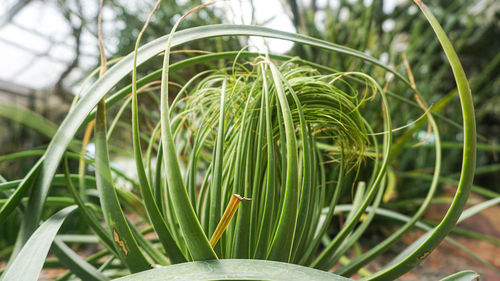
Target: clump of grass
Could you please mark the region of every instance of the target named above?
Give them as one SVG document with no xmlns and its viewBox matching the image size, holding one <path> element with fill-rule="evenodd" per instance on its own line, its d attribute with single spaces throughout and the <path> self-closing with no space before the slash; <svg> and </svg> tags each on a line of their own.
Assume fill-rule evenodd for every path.
<svg viewBox="0 0 500 281">
<path fill-rule="evenodd" d="M 376 94 L 376 86 L 357 81 L 352 85 L 346 82 L 351 77 L 358 78 L 359 73 L 339 73 L 324 75 L 312 67 L 286 62 L 278 67 L 264 57 L 259 57 L 246 67 L 231 68 L 231 74 L 224 71 L 211 71 L 191 91 L 179 94 L 172 105 L 182 105 L 172 110 L 175 135 L 182 160 L 186 159 L 186 188 L 205 232 L 211 235 L 222 214 L 222 207 L 228 204 L 231 194 L 236 193 L 252 198 L 252 202 L 243 202 L 236 220 L 221 240 L 217 253 L 220 258 L 250 258 L 267 259 L 272 253 L 273 242 L 280 244 L 280 260 L 298 263 L 307 250 L 311 256 L 316 252 L 308 249 L 312 244 L 303 242 L 320 238 L 326 230 L 325 226 L 319 235 L 314 227 L 322 214 L 322 208 L 329 205 L 334 196 L 338 198 L 342 186 L 333 184 L 339 179 L 331 176 L 330 183 L 326 183 L 325 171 L 355 170 L 361 162 L 369 139 L 365 121 L 358 110 L 366 100 L 364 91 L 369 89 L 371 95 Z M 326 153 L 316 147 L 319 142 L 338 148 L 338 154 Z M 279 242 L 280 227 L 286 227 L 286 243 Z M 293 224 L 279 224 L 284 215 L 291 215 Z M 295 226 L 295 219 L 298 225 L 307 225 L 302 229 Z"/>
</svg>

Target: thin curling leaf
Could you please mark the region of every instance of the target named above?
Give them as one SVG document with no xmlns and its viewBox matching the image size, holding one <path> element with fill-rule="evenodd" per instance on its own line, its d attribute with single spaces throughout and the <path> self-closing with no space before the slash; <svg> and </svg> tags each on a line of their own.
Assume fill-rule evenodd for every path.
<svg viewBox="0 0 500 281">
<path fill-rule="evenodd" d="M 279 73 L 279 70 L 270 62 L 270 66 L 274 84 L 279 102 L 284 123 L 286 139 L 286 153 L 287 157 L 286 176 L 286 181 L 284 191 L 284 201 L 279 220 L 276 232 L 272 241 L 268 255 L 268 259 L 288 262 L 291 257 L 292 243 L 294 239 L 294 235 L 299 198 L 298 173 L 298 159 L 297 142 L 295 134 L 295 130 L 291 112 L 285 93 Z"/>
<path fill-rule="evenodd" d="M 225 193 L 220 200 L 229 200 L 227 189 L 237 193 L 251 194 L 254 201 L 246 206 L 262 209 L 253 213 L 258 219 L 242 216 L 245 206 L 240 210 L 235 224 L 230 224 L 228 230 L 219 243 L 223 248 L 221 258 L 245 258 L 252 255 L 260 259 L 265 259 L 269 251 L 269 241 L 276 232 L 280 217 L 278 211 L 283 209 L 286 183 L 287 162 L 286 135 L 282 110 L 278 99 L 275 83 L 266 83 L 274 80 L 266 60 L 260 63 L 259 71 L 247 69 L 243 66 L 234 71 L 238 74 L 221 73 L 217 72 L 202 79 L 189 94 L 182 98 L 184 106 L 172 110 L 175 118 L 189 116 L 187 125 L 178 134 L 178 139 L 182 140 L 179 145 L 189 154 L 200 148 L 209 152 L 197 162 L 205 175 L 199 197 L 204 202 L 201 216 L 204 222 L 209 220 L 203 215 L 208 213 L 209 202 L 205 187 L 211 172 L 214 154 L 213 149 L 217 134 L 211 133 L 208 141 L 203 137 L 207 134 L 204 128 L 213 128 L 220 115 L 220 85 L 223 79 L 227 78 L 228 87 L 233 89 L 227 99 L 225 127 L 226 133 L 224 157 L 226 162 L 223 174 L 223 189 Z M 349 139 L 344 146 L 351 147 L 365 147 L 366 138 L 356 138 L 351 135 L 363 129 L 365 124 L 361 118 L 355 120 L 359 114 L 355 96 L 345 93 L 328 83 L 332 76 L 322 74 L 314 68 L 289 61 L 281 65 L 277 77 L 281 83 L 286 84 L 289 91 L 285 101 L 289 106 L 292 123 L 299 125 L 302 132 L 316 132 L 307 136 L 311 151 L 316 151 L 314 140 L 321 137 L 323 141 L 337 141 L 344 144 L 344 139 Z M 308 213 L 312 218 L 309 225 L 316 225 L 320 215 L 320 207 L 325 199 L 318 191 L 307 200 L 315 200 L 311 205 L 317 209 L 309 210 L 292 208 L 287 211 Z M 318 167 L 326 163 L 319 157 L 312 157 L 311 162 L 314 163 L 308 183 L 302 183 L 307 189 L 323 188 L 318 183 L 325 180 L 313 179 L 320 173 Z M 307 178 L 302 174 L 304 161 L 297 163 L 294 183 L 298 185 Z M 296 148 L 301 150 L 306 142 L 298 141 L 300 130 L 291 124 L 289 132 L 297 141 Z M 268 162 L 266 159 L 280 158 L 282 163 Z M 359 154 L 349 153 L 350 159 L 356 161 Z M 287 239 L 283 239 L 294 251 L 296 246 Z M 293 232 L 287 235 L 293 236 L 294 226 L 282 224 Z M 283 259 L 289 261 L 289 253 L 283 252 Z M 304 235 L 313 236 L 313 232 L 308 230 Z M 297 215 L 293 214 L 288 217 L 295 221 Z M 295 198 L 299 198 L 299 189 L 296 189 Z M 269 212 L 264 213 L 263 208 L 267 208 Z M 297 258 L 302 255 L 298 249 Z M 315 251 L 311 249 L 310 254 L 314 255 Z M 281 254 L 278 246 L 276 253 Z M 309 243 L 303 243 L 305 249 Z M 307 222 L 300 227 L 307 227 Z M 300 156 L 302 160 L 305 149 Z M 265 225 L 261 220 L 267 219 Z M 301 107 L 304 114 L 301 118 Z M 335 137 L 341 135 L 342 139 Z"/>
<path fill-rule="evenodd" d="M 157 8 L 160 2 L 158 1 L 140 33 L 136 41 L 134 52 L 132 79 L 132 124 L 133 146 L 137 172 L 140 185 L 140 191 L 150 220 L 167 254 L 173 263 L 183 262 L 187 261 L 174 239 L 160 211 L 161 201 L 157 202 L 154 197 L 152 189 L 147 177 L 143 162 L 143 158 L 140 141 L 138 104 L 137 81 L 137 52 L 141 38 L 148 24 L 150 19 Z"/>
<path fill-rule="evenodd" d="M 340 154 L 340 161 L 337 182 L 334 189 L 333 196 L 329 202 L 328 211 L 325 216 L 323 222 L 319 228 L 317 229 L 312 241 L 308 242 L 310 243 L 309 247 L 307 251 L 304 255 L 299 262 L 299 264 L 305 264 L 310 261 L 320 244 L 322 238 L 325 234 L 330 223 L 333 217 L 336 205 L 343 190 L 344 167 L 343 163 L 344 157 L 344 149 L 345 148 L 341 147 Z"/>
<path fill-rule="evenodd" d="M 385 130 L 383 147 L 384 149 L 382 160 L 383 159 L 382 163 L 378 171 L 373 174 L 373 180 L 368 189 L 367 194 L 364 198 L 363 201 L 353 215 L 352 219 L 346 223 L 340 231 L 326 248 L 313 262 L 311 266 L 319 269 L 328 270 L 333 266 L 333 262 L 331 259 L 333 255 L 341 244 L 347 237 L 349 235 L 376 194 L 380 184 L 386 174 L 386 169 L 389 161 L 389 157 L 392 143 L 391 142 L 392 137 L 391 130 L 391 118 L 389 110 L 383 110 L 384 124 L 384 130 Z M 390 108 L 384 91 L 380 87 L 372 78 L 363 73 L 355 73 L 358 75 L 372 82 L 378 90 L 381 96 L 382 104 L 384 109 Z"/>
<path fill-rule="evenodd" d="M 371 210 L 367 212 L 367 214 L 356 230 L 347 238 L 346 238 L 332 257 L 331 260 L 336 262 L 341 259 L 341 257 L 348 249 L 352 247 L 352 245 L 358 241 L 366 229 L 370 224 L 372 220 L 375 215 L 375 210 L 378 208 L 383 196 L 384 188 L 380 188 L 378 192 L 377 196 L 374 200 L 374 202 L 371 207 Z M 385 181 L 381 185 L 385 185 Z"/>
<path fill-rule="evenodd" d="M 222 201 L 218 199 L 221 197 L 221 188 L 224 151 L 224 129 L 226 84 L 226 79 L 224 79 L 220 93 L 220 99 L 219 122 L 215 152 L 213 156 L 213 160 L 212 165 L 214 167 L 210 192 L 210 196 L 212 200 L 210 206 L 210 211 L 209 228 L 208 233 L 214 234 L 218 222 L 220 221 L 222 212 L 221 202 Z"/>
<path fill-rule="evenodd" d="M 425 225 L 422 227 L 420 227 L 417 222 L 417 226 L 427 231 L 426 233 L 396 256 L 386 267 L 396 265 L 405 259 L 409 255 L 419 247 L 434 233 L 436 228 L 432 228 Z M 488 208 L 500 203 L 500 197 L 477 204 L 465 210 L 459 218 L 458 223 Z M 500 270 L 493 266 L 489 263 L 471 251 L 449 237 L 445 237 L 444 239 L 464 251 L 468 254 L 496 272 L 500 274 Z M 380 209 L 381 212 L 387 211 Z M 345 275 L 343 274 L 339 272 L 339 274 Z"/>
<path fill-rule="evenodd" d="M 70 214 L 78 207 L 74 205 L 64 208 L 52 216 L 38 228 L 28 240 L 16 257 L 9 265 L 7 269 L 0 279 L 2 281 L 17 281 L 21 280 L 26 281 L 37 280 L 40 273 L 49 250 L 55 237 L 61 226 L 69 214 Z"/>
<path fill-rule="evenodd" d="M 70 248 L 63 242 L 58 238 L 54 239 L 54 244 L 52 248 L 52 252 L 56 255 L 63 265 L 67 267 L 71 272 L 77 276 L 82 280 L 91 281 L 105 281 L 109 280 L 105 275 L 100 272 L 94 267 L 83 259 Z"/>
<path fill-rule="evenodd" d="M 271 106 L 271 99 L 267 83 L 266 75 L 262 75 L 262 85 L 265 102 L 264 101 L 266 128 L 267 154 L 267 165 L 265 189 L 265 194 L 263 200 L 262 215 L 262 219 L 257 237 L 258 237 L 254 258 L 260 259 L 266 257 L 267 253 L 266 252 L 272 233 L 270 229 L 270 223 L 274 214 L 272 206 L 275 196 L 275 178 L 276 174 L 275 167 L 275 159 L 273 139 L 272 129 Z M 265 69 L 264 65 L 260 65 L 260 71 L 265 74 Z"/>
<path fill-rule="evenodd" d="M 306 124 L 304 113 L 301 103 L 289 82 L 283 75 L 282 73 L 278 73 L 282 78 L 285 88 L 292 99 L 291 105 L 295 106 L 295 110 L 298 115 L 300 132 L 300 136 L 297 140 L 301 144 L 302 152 L 298 160 L 302 164 L 300 168 L 302 174 L 300 179 L 301 183 L 298 182 L 299 197 L 300 199 L 295 222 L 295 226 L 292 245 L 292 256 L 287 260 L 291 263 L 294 259 L 293 252 L 297 253 L 303 243 L 305 238 L 304 231 L 310 228 L 306 225 L 311 222 L 310 201 L 312 194 L 311 194 L 314 190 L 312 182 L 312 157 L 313 151 L 311 144 L 310 133 Z"/>
<path fill-rule="evenodd" d="M 350 276 L 374 258 L 386 250 L 402 236 L 409 231 L 425 212 L 430 203 L 433 198 L 438 186 L 441 167 L 441 143 L 439 129 L 431 113 L 426 113 L 435 137 L 435 149 L 436 147 L 434 174 L 427 196 L 422 204 L 410 221 L 409 221 L 389 237 L 377 245 L 361 255 L 342 268 L 336 271 L 337 274 Z"/>
<path fill-rule="evenodd" d="M 449 237 L 444 238 L 447 242 L 463 251 L 487 267 L 500 274 L 500 270 L 480 257 L 457 241 Z M 412 218 L 402 214 L 389 210 L 381 208 L 373 209 L 369 206 L 368 210 L 374 210 L 377 215 L 390 219 L 407 223 L 411 221 Z M 430 226 L 421 222 L 416 222 L 414 226 L 426 232 L 431 233 L 433 228 Z M 340 212 L 349 212 L 352 208 L 352 204 L 346 205 L 339 205 L 337 210 Z M 406 252 L 401 252 L 395 260 L 399 259 L 402 260 L 407 256 Z M 423 239 L 422 237 L 427 237 L 427 234 L 426 234 L 419 239 Z M 340 274 L 339 272 L 335 272 L 333 273 Z"/>
<path fill-rule="evenodd" d="M 258 280 L 281 281 L 301 281 L 305 280 L 326 281 L 347 281 L 352 280 L 334 274 L 297 265 L 282 262 L 258 260 L 230 259 L 232 260 L 203 261 L 184 263 L 151 270 L 116 279 L 116 281 L 134 281 L 138 280 L 157 281 L 169 280 L 186 281 L 234 280 Z"/>
<path fill-rule="evenodd" d="M 170 113 L 168 102 L 168 87 L 170 59 L 170 49 L 172 45 L 172 40 L 176 30 L 181 21 L 188 15 L 197 8 L 195 8 L 179 19 L 174 26 L 167 40 L 164 57 L 161 87 L 160 115 L 161 117 L 161 139 L 168 191 L 171 198 L 170 204 L 172 204 L 187 246 L 191 255 L 194 260 L 207 260 L 218 259 L 204 232 L 196 215 L 186 190 L 180 168 L 171 128 Z"/>
<path fill-rule="evenodd" d="M 245 175 L 245 170 L 250 168 L 248 162 L 250 158 L 249 155 L 250 130 L 251 122 L 249 121 L 252 115 L 251 112 L 252 103 L 250 100 L 239 108 L 243 107 L 242 120 L 236 145 L 236 150 L 233 180 L 233 193 L 250 194 L 249 188 L 250 186 L 246 180 L 248 179 Z M 230 256 L 234 258 L 244 258 L 248 257 L 249 250 L 248 246 L 250 233 L 249 232 L 249 220 L 250 218 L 247 206 L 242 206 L 239 212 L 235 223 L 232 230 L 235 233 L 231 239 L 232 247 Z M 253 85 L 248 95 L 248 99 L 252 99 L 255 93 Z M 237 83 L 238 79 L 234 82 Z"/>
<path fill-rule="evenodd" d="M 36 164 L 34 164 L 32 168 L 29 172 L 18 185 L 15 191 L 8 199 L 6 203 L 1 206 L 0 211 L 0 225 L 2 225 L 5 221 L 11 212 L 19 205 L 22 198 L 30 189 L 32 187 L 38 176 L 39 170 L 41 166 L 42 168 L 43 159 L 39 159 Z"/>
<path fill-rule="evenodd" d="M 486 209 L 496 205 L 500 203 L 500 197 L 497 197 L 481 203 L 475 205 L 467 209 L 463 212 L 458 220 L 458 224 L 459 223 L 469 218 Z"/>
<path fill-rule="evenodd" d="M 445 53 L 454 75 L 462 109 L 464 135 L 463 148 L 463 159 L 460 179 L 454 199 L 447 213 L 441 222 L 429 236 L 422 240 L 421 243 L 411 245 L 416 248 L 405 259 L 390 267 L 388 267 L 367 278 L 367 280 L 384 280 L 395 279 L 420 263 L 432 250 L 436 248 L 439 244 L 453 228 L 458 220 L 465 206 L 472 186 L 476 161 L 476 128 L 474 108 L 471 91 L 465 73 L 458 57 L 453 47 L 446 34 L 437 20 L 426 5 L 420 0 L 414 0 L 421 10 L 434 31 Z"/>
</svg>

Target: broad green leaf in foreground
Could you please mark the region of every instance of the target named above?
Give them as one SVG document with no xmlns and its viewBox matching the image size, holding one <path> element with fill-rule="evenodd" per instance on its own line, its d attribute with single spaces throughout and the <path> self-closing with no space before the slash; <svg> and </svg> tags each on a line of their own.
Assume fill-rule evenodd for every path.
<svg viewBox="0 0 500 281">
<path fill-rule="evenodd" d="M 281 262 L 258 260 L 250 260 L 230 259 L 232 260 L 203 261 L 184 263 L 147 271 L 116 279 L 116 281 L 139 281 L 143 280 L 152 281 L 175 280 L 180 281 L 198 281 L 221 280 L 259 280 L 282 281 L 301 281 L 305 280 L 326 281 L 345 281 L 352 280 L 334 274 L 306 267 Z"/>
</svg>

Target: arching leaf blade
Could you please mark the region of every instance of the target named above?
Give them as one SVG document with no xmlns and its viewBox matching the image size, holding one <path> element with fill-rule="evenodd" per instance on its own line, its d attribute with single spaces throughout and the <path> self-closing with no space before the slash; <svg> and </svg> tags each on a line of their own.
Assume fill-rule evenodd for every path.
<svg viewBox="0 0 500 281">
<path fill-rule="evenodd" d="M 135 280 L 160 281 L 174 279 L 180 281 L 198 281 L 221 280 L 259 280 L 282 281 L 301 281 L 305 280 L 328 281 L 348 281 L 349 279 L 330 273 L 310 268 L 287 263 L 271 261 L 257 260 L 253 260 L 231 259 L 232 260 L 202 261 L 179 264 L 143 272 L 116 279 L 116 281 L 130 281 Z"/>
<path fill-rule="evenodd" d="M 0 280 L 5 281 L 17 281 L 22 280 L 26 281 L 37 280 L 51 245 L 56 235 L 67 216 L 75 210 L 78 207 L 74 205 L 61 210 L 52 216 L 38 228 L 28 240 L 15 258 L 10 264 Z"/>
</svg>

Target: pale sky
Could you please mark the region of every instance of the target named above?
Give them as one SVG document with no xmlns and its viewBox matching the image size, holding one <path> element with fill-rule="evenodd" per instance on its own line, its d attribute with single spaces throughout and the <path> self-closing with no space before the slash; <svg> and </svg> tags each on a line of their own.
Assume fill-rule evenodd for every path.
<svg viewBox="0 0 500 281">
<path fill-rule="evenodd" d="M 32 1 L 17 14 L 11 22 L 0 27 L 0 80 L 12 82 L 36 89 L 46 89 L 53 86 L 66 66 L 74 59 L 74 43 L 70 35 L 71 31 L 66 21 L 52 1 Z M 294 27 L 285 12 L 279 0 L 254 0 L 256 23 L 262 25 L 284 31 L 295 32 Z M 87 29 L 82 32 L 82 53 L 80 59 L 80 67 L 72 75 L 80 77 L 89 72 L 89 68 L 95 64 L 98 53 L 96 38 Z M 220 1 L 214 5 L 224 10 L 227 22 L 251 24 L 251 6 L 249 1 L 232 1 Z M 117 39 L 111 36 L 113 29 L 121 25 L 114 20 L 112 9 L 104 9 L 103 14 L 103 30 L 107 54 L 112 55 L 116 49 Z M 272 53 L 284 53 L 291 48 L 292 43 L 278 40 L 273 40 L 257 38 L 250 38 L 251 50 L 263 50 L 267 45 Z M 90 18 L 96 15 L 99 0 L 91 1 L 85 1 L 84 14 Z M 130 10 L 144 9 L 144 5 L 154 6 L 155 1 L 139 2 L 120 0 L 119 3 L 130 6 Z M 0 5 L 0 18 L 4 18 L 9 7 L 17 1 L 13 0 L 4 0 L 4 4 Z M 384 9 L 388 11 L 392 10 L 397 0 L 385 1 Z M 328 0 L 317 0 L 318 7 L 325 6 Z M 364 0 L 365 4 L 369 4 L 372 0 Z M 332 6 L 339 1 L 331 0 Z M 310 0 L 304 0 L 300 3 L 308 3 Z M 318 13 L 317 18 L 321 19 L 322 15 Z"/>
</svg>

